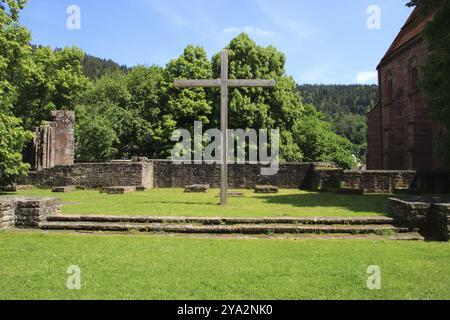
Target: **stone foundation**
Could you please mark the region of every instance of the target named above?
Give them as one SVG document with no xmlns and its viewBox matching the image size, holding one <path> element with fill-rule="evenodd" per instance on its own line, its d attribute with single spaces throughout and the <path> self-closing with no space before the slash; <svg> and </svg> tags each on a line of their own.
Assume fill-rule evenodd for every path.
<svg viewBox="0 0 450 320">
<path fill-rule="evenodd" d="M 252 189 L 258 185 L 272 185 L 282 189 L 308 189 L 320 191 L 332 191 L 343 187 L 355 190 L 361 190 L 365 193 L 393 193 L 400 190 L 404 193 L 419 192 L 438 192 L 442 193 L 450 191 L 450 173 L 418 173 L 414 171 L 345 171 L 330 163 L 281 163 L 277 174 L 272 176 L 261 176 L 261 169 L 268 166 L 257 164 L 249 164 L 243 165 L 233 164 L 229 165 L 229 187 L 236 189 Z M 30 172 L 28 177 L 18 182 L 23 185 L 30 184 L 45 188 L 51 188 L 63 186 L 78 186 L 88 188 L 98 188 L 120 186 L 133 186 L 140 189 L 163 188 L 182 188 L 192 184 L 209 185 L 213 188 L 220 188 L 220 165 L 203 165 L 189 164 L 177 165 L 169 160 L 148 160 L 144 159 L 140 161 L 117 161 L 105 163 L 81 163 L 70 166 L 59 166 L 34 172 Z"/>
<path fill-rule="evenodd" d="M 2 197 L 0 200 L 0 230 L 6 230 L 14 227 L 21 228 L 39 228 L 40 224 L 47 221 L 47 217 L 60 214 L 61 210 L 61 200 L 53 198 L 25 197 Z"/>
<path fill-rule="evenodd" d="M 389 198 L 389 206 L 390 214 L 397 225 L 408 228 L 412 231 L 420 231 L 428 240 L 449 241 L 449 233 L 450 199 L 445 199 L 437 197 L 411 197 L 413 198 L 401 199 Z"/>
</svg>

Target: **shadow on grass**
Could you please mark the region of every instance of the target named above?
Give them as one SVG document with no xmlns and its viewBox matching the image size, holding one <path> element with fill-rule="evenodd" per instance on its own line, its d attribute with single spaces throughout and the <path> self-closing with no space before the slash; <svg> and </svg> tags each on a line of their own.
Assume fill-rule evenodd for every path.
<svg viewBox="0 0 450 320">
<path fill-rule="evenodd" d="M 388 214 L 388 199 L 392 196 L 384 194 L 354 195 L 340 195 L 332 193 L 312 193 L 308 194 L 288 195 L 273 195 L 260 197 L 270 204 L 290 205 L 297 208 L 334 207 L 344 208 L 356 213 L 364 213 L 371 212 L 387 216 Z"/>
<path fill-rule="evenodd" d="M 196 202 L 176 201 L 134 201 L 135 204 L 143 205 L 148 204 L 161 204 L 166 205 L 164 204 L 173 205 L 198 205 L 213 206 L 217 206 L 219 202 Z"/>
</svg>

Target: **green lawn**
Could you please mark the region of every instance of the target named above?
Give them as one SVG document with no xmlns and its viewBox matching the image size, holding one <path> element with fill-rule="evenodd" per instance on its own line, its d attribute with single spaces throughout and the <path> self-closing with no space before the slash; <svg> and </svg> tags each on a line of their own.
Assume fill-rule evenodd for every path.
<svg viewBox="0 0 450 320">
<path fill-rule="evenodd" d="M 212 239 L 134 235 L 97 235 L 49 234 L 41 232 L 0 232 L 0 299 L 450 299 L 450 245 L 441 243 L 352 240 L 331 241 L 321 240 L 268 240 Z M 67 275 L 66 270 L 71 264 L 81 267 L 82 291 L 73 291 L 66 288 Z M 372 291 L 367 289 L 367 268 L 371 265 L 379 265 L 382 273 L 382 290 Z"/>
<path fill-rule="evenodd" d="M 78 191 L 66 194 L 56 194 L 46 190 L 34 189 L 18 193 L 22 195 L 61 197 L 63 201 L 63 213 L 80 215 L 93 214 L 122 215 L 192 216 L 250 217 L 303 216 L 334 216 L 347 217 L 362 216 L 360 217 L 386 215 L 388 211 L 388 195 L 339 195 L 331 193 L 318 193 L 295 190 L 281 190 L 279 194 L 273 195 L 256 195 L 250 190 L 244 190 L 246 196 L 242 198 L 231 198 L 229 207 L 218 207 L 219 197 L 218 199 L 219 190 L 212 190 L 206 194 L 185 194 L 182 189 L 156 189 L 143 192 L 137 192 L 124 195 L 113 195 L 101 194 L 96 190 L 84 191 Z"/>
</svg>

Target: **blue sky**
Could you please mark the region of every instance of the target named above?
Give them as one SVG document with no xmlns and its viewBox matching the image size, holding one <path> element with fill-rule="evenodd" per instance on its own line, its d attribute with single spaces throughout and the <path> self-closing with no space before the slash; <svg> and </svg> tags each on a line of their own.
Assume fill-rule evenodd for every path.
<svg viewBox="0 0 450 320">
<path fill-rule="evenodd" d="M 211 56 L 227 45 L 232 38 L 242 31 L 246 31 L 259 45 L 274 45 L 287 56 L 287 73 L 295 78 L 298 83 L 323 83 L 327 84 L 376 83 L 375 71 L 377 65 L 412 10 L 405 7 L 406 0 L 248 0 L 129 0 L 125 1 L 109 0 L 30 0 L 22 15 L 22 23 L 32 31 L 33 43 L 59 47 L 76 45 L 88 53 L 104 58 L 108 58 L 129 66 L 140 64 L 150 65 L 154 64 L 165 65 L 169 60 L 177 57 L 188 44 L 201 45 Z M 75 4 L 81 9 L 81 30 L 69 30 L 66 25 L 68 17 L 67 8 Z M 368 29 L 367 24 L 370 15 L 366 11 L 371 4 L 381 8 L 381 29 Z"/>
</svg>

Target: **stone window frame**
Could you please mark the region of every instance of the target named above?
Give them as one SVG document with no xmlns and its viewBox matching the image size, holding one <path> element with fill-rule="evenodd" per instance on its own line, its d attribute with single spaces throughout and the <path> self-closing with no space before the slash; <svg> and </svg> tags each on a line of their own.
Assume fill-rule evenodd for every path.
<svg viewBox="0 0 450 320">
<path fill-rule="evenodd" d="M 409 77 L 410 81 L 410 86 L 412 91 L 415 91 L 419 89 L 419 80 L 420 76 L 419 69 L 419 65 L 416 56 L 413 56 L 409 59 L 408 72 Z"/>
<path fill-rule="evenodd" d="M 392 71 L 390 70 L 389 69 L 386 73 L 386 86 L 385 91 L 389 102 L 393 100 L 394 96 L 394 75 Z"/>
</svg>

